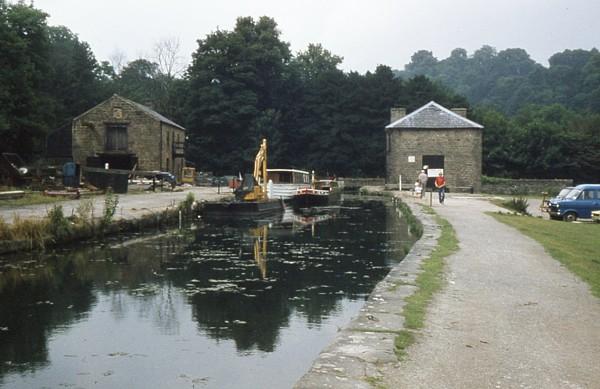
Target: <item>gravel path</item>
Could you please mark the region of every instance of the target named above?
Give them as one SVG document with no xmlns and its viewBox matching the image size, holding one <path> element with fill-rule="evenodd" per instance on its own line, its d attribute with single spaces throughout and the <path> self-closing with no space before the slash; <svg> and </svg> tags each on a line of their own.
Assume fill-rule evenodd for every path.
<svg viewBox="0 0 600 389">
<path fill-rule="evenodd" d="M 208 200 L 215 200 L 232 194 L 226 189 L 221 188 L 220 193 L 217 187 L 191 187 L 179 192 L 164 192 L 133 194 L 119 194 L 119 201 L 116 213 L 115 218 L 131 219 L 138 218 L 147 214 L 159 212 L 169 207 L 175 206 L 185 199 L 189 192 L 193 193 L 197 201 Z M 17 207 L 0 207 L 0 215 L 6 222 L 11 223 L 15 215 L 25 219 L 32 218 L 41 218 L 45 217 L 54 204 L 39 204 Z M 85 199 L 78 200 L 62 201 L 55 204 L 62 205 L 64 214 L 68 216 L 76 213 L 77 208 Z M 104 196 L 89 197 L 93 201 L 95 215 L 101 215 L 104 208 Z"/>
<path fill-rule="evenodd" d="M 391 388 L 600 388 L 600 299 L 592 296 L 587 286 L 547 254 L 539 244 L 483 213 L 498 209 L 485 200 L 456 195 L 448 197 L 446 205 L 433 204 L 436 211 L 450 222 L 456 230 L 460 245 L 459 251 L 448 259 L 447 277 L 448 285 L 436 297 L 430 306 L 425 326 L 417 343 L 410 348 L 408 358 L 399 364 L 384 366 L 384 386 Z"/>
</svg>

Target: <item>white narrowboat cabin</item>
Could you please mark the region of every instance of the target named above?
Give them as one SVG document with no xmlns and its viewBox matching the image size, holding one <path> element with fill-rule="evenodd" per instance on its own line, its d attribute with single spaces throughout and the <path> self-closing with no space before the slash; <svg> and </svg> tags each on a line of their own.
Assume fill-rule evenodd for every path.
<svg viewBox="0 0 600 389">
<path fill-rule="evenodd" d="M 300 188 L 311 188 L 311 175 L 308 171 L 304 171 L 295 169 L 267 169 L 268 182 L 267 189 L 268 199 L 282 199 L 285 201 L 290 201 Z"/>
</svg>

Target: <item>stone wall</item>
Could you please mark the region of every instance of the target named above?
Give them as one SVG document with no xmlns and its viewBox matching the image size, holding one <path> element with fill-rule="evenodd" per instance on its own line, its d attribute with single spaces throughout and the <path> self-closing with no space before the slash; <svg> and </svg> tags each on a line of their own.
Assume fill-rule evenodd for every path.
<svg viewBox="0 0 600 389">
<path fill-rule="evenodd" d="M 137 170 L 147 171 L 154 170 L 170 171 L 179 177 L 183 166 L 183 158 L 172 158 L 172 138 L 184 140 L 185 135 L 183 130 L 160 121 L 141 110 L 130 102 L 115 95 L 109 99 L 79 116 L 73 121 L 72 132 L 72 146 L 73 158 L 76 163 L 86 166 L 86 157 L 105 152 L 106 142 L 106 131 L 107 125 L 125 125 L 127 129 L 127 152 L 137 155 L 138 161 Z"/>
<path fill-rule="evenodd" d="M 512 195 L 539 195 L 543 192 L 554 194 L 558 193 L 563 188 L 567 186 L 573 186 L 573 180 L 569 179 L 498 179 L 492 178 L 485 181 L 482 185 L 481 192 L 486 193 Z"/>
<path fill-rule="evenodd" d="M 343 188 L 346 190 L 353 190 L 358 189 L 364 186 L 384 186 L 385 182 L 385 178 L 338 178 L 338 182 L 339 181 L 343 182 Z"/>
<path fill-rule="evenodd" d="M 386 129 L 386 137 L 386 180 L 389 185 L 398 185 L 398 176 L 402 175 L 402 188 L 407 190 L 412 188 L 422 166 L 422 159 L 424 155 L 444 155 L 444 171 L 449 190 L 454 191 L 473 191 L 477 192 L 481 190 L 482 129 L 468 129 Z M 409 161 L 409 157 L 414 157 L 414 161 Z"/>
</svg>

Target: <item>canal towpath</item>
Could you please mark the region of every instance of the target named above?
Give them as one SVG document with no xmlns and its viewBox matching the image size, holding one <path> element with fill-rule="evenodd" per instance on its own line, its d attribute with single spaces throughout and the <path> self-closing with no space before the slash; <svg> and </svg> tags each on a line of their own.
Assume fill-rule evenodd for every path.
<svg viewBox="0 0 600 389">
<path fill-rule="evenodd" d="M 188 193 L 192 193 L 196 201 L 209 201 L 216 200 L 231 195 L 231 191 L 226 188 L 210 187 L 189 187 L 179 191 L 118 194 L 118 203 L 114 219 L 125 219 L 129 220 L 136 219 L 149 215 L 160 213 L 166 209 L 176 206 L 185 199 Z M 94 196 L 75 200 L 70 200 L 53 203 L 40 204 L 21 206 L 0 206 L 0 216 L 6 223 L 12 223 L 15 216 L 24 219 L 40 219 L 45 217 L 55 204 L 62 206 L 64 215 L 69 216 L 77 213 L 77 208 L 85 201 L 89 199 L 93 205 L 93 214 L 101 216 L 104 208 L 104 196 Z"/>
<path fill-rule="evenodd" d="M 482 197 L 456 194 L 451 194 L 444 205 L 433 202 L 434 210 L 451 223 L 459 241 L 459 250 L 446 259 L 446 285 L 429 306 L 424 327 L 403 361 L 395 360 L 385 348 L 394 349 L 388 332 L 396 328 L 377 328 L 393 313 L 399 314 L 404 304 L 398 297 L 407 293 L 406 287 L 401 287 L 386 295 L 398 272 L 395 268 L 375 289 L 361 314 L 322 354 L 296 387 L 372 388 L 599 388 L 600 375 L 600 299 L 592 295 L 588 286 L 551 257 L 538 243 L 485 213 L 501 210 Z M 398 268 L 408 278 L 426 252 L 427 243 L 437 239 L 425 215 L 420 214 L 425 220 L 425 234 Z M 404 200 L 419 214 L 419 202 L 426 203 L 403 194 Z M 368 327 L 357 328 L 360 322 L 370 323 Z M 396 315 L 396 321 L 401 323 L 402 317 Z"/>
</svg>

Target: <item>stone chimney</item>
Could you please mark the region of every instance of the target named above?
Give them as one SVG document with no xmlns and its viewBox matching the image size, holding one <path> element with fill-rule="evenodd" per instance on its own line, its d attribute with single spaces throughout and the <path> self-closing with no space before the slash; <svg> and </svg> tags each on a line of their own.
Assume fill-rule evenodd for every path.
<svg viewBox="0 0 600 389">
<path fill-rule="evenodd" d="M 397 107 L 393 107 L 390 111 L 390 123 L 392 123 L 405 116 L 406 116 L 406 108 Z"/>
<path fill-rule="evenodd" d="M 462 117 L 467 117 L 467 108 L 452 108 L 451 111 L 457 114 Z"/>
</svg>

